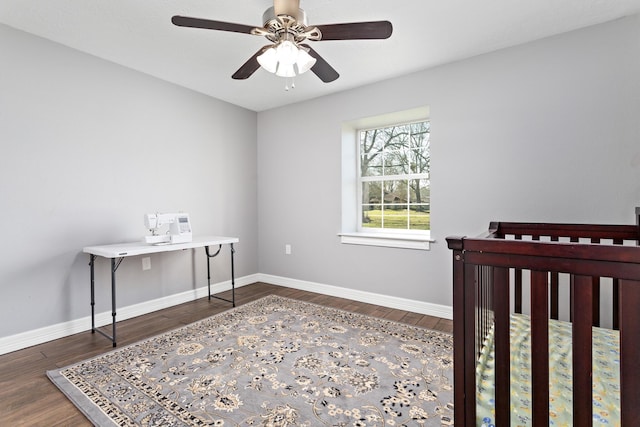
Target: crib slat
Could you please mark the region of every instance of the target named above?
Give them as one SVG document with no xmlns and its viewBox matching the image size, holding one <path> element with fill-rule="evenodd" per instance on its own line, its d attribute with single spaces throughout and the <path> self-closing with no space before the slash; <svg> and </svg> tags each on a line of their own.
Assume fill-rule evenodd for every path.
<svg viewBox="0 0 640 427">
<path fill-rule="evenodd" d="M 548 295 L 547 272 L 541 271 L 532 271 L 531 278 L 531 332 L 532 348 L 531 361 L 532 369 L 533 423 L 533 427 L 548 427 L 549 417 L 549 353 L 548 316 Z"/>
<path fill-rule="evenodd" d="M 600 326 L 600 277 L 593 277 L 593 298 L 592 302 L 593 320 L 593 326 Z M 595 244 L 599 244 L 602 240 L 599 238 L 592 238 L 591 243 Z"/>
<path fill-rule="evenodd" d="M 551 312 L 550 314 L 552 319 L 559 320 L 559 272 L 550 272 L 550 288 L 551 296 L 550 300 L 551 308 Z"/>
<path fill-rule="evenodd" d="M 522 314 L 522 286 L 523 270 L 519 268 L 515 268 L 514 271 L 514 309 L 515 313 Z"/>
<path fill-rule="evenodd" d="M 612 328 L 615 330 L 619 330 L 619 279 L 615 278 L 613 280 L 613 291 L 612 289 L 613 296 L 612 319 Z"/>
<path fill-rule="evenodd" d="M 510 361 L 509 298 L 509 270 L 506 268 L 494 268 L 494 291 L 493 298 L 495 305 L 495 409 L 495 425 L 510 425 Z"/>
<path fill-rule="evenodd" d="M 620 280 L 619 285 L 620 311 L 620 370 L 621 426 L 636 426 L 640 425 L 640 380 L 640 335 L 640 317 L 638 313 L 638 307 L 640 307 L 640 281 Z"/>
<path fill-rule="evenodd" d="M 515 313 L 522 314 L 522 283 L 523 271 L 519 268 L 514 268 L 514 309 Z M 515 240 L 521 240 L 523 235 L 517 234 L 513 236 Z"/>
<path fill-rule="evenodd" d="M 592 326 L 600 327 L 600 277 L 592 277 L 592 291 L 593 297 L 591 305 L 593 315 Z"/>
<path fill-rule="evenodd" d="M 557 320 L 559 319 L 559 272 L 550 272 L 550 286 L 551 298 L 550 302 L 551 306 L 550 308 L 551 312 L 551 318 Z M 558 236 L 551 236 L 551 242 L 558 242 L 559 240 Z"/>
<path fill-rule="evenodd" d="M 464 340 L 464 386 L 464 390 L 476 390 L 476 381 L 475 370 L 477 355 L 475 345 L 475 318 L 474 314 L 477 305 L 475 289 L 476 287 L 476 266 L 466 262 L 464 265 L 464 299 L 464 327 L 465 331 Z M 475 395 L 464 395 L 464 410 L 466 426 L 474 426 L 476 417 L 476 402 Z"/>
<path fill-rule="evenodd" d="M 481 344 L 482 342 L 481 337 L 482 339 L 481 331 L 483 327 L 481 312 L 481 308 L 483 307 L 483 287 L 484 283 L 483 276 L 483 266 L 478 266 L 476 270 L 476 287 L 475 285 L 476 301 L 477 303 L 475 309 L 475 349 L 476 355 L 480 350 Z"/>
<path fill-rule="evenodd" d="M 592 414 L 592 333 L 593 311 L 584 307 L 592 307 L 594 286 L 592 286 L 592 278 L 587 276 L 572 276 L 571 291 L 571 298 L 574 302 L 574 311 L 572 329 L 573 387 L 573 426 L 592 426 L 593 419 Z"/>
</svg>

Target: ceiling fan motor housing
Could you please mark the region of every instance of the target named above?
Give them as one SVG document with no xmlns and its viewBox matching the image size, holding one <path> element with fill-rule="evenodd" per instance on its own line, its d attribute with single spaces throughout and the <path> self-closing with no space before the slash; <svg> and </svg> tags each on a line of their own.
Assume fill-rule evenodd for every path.
<svg viewBox="0 0 640 427">
<path fill-rule="evenodd" d="M 268 9 L 263 18 L 268 18 L 266 16 L 270 9 L 272 9 L 273 15 L 271 19 L 277 16 L 284 15 L 289 16 L 298 21 L 305 21 L 303 25 L 306 25 L 306 18 L 303 11 L 299 8 L 299 0 L 274 0 L 274 5 L 272 8 Z M 267 19 L 262 20 L 266 26 Z"/>
<path fill-rule="evenodd" d="M 314 27 L 311 29 L 307 28 L 307 19 L 306 14 L 303 9 L 298 8 L 298 12 L 294 15 L 282 14 L 276 14 L 274 7 L 270 7 L 263 14 L 264 29 L 266 32 L 256 29 L 259 35 L 263 35 L 273 42 L 277 42 L 284 38 L 284 34 L 290 34 L 294 38 L 296 42 L 301 42 L 308 38 L 316 40 L 320 39 L 320 32 Z"/>
<path fill-rule="evenodd" d="M 268 27 L 272 21 L 277 20 L 277 18 L 285 16 L 291 18 L 296 21 L 303 26 L 307 26 L 307 18 L 306 13 L 302 8 L 298 8 L 296 13 L 291 14 L 289 13 L 280 13 L 276 15 L 275 7 L 269 7 L 263 14 L 263 22 L 265 27 Z"/>
</svg>

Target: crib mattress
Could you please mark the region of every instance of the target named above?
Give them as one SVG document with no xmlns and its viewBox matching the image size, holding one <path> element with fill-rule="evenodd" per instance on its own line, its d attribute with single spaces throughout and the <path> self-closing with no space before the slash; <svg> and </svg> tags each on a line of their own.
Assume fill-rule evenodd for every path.
<svg viewBox="0 0 640 427">
<path fill-rule="evenodd" d="M 608 329 L 593 328 L 593 425 L 603 425 L 620 426 L 619 351 L 619 332 Z M 551 320 L 549 324 L 550 394 L 550 426 L 572 426 L 572 370 L 571 323 Z M 514 313 L 511 317 L 510 334 L 511 366 L 511 426 L 527 426 L 532 424 L 531 408 L 530 329 L 529 316 Z M 495 426 L 494 386 L 494 354 L 493 337 L 491 333 L 485 343 L 477 368 L 477 426 Z"/>
</svg>

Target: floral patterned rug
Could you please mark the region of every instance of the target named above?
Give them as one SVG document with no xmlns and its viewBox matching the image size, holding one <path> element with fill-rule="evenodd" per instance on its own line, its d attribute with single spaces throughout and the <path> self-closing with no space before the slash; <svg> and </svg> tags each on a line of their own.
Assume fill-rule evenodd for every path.
<svg viewBox="0 0 640 427">
<path fill-rule="evenodd" d="M 49 377 L 92 422 L 99 426 L 301 426 L 436 426 L 453 424 L 452 335 L 372 317 L 276 296 L 269 296 L 181 328 L 62 369 L 48 372 Z"/>
</svg>

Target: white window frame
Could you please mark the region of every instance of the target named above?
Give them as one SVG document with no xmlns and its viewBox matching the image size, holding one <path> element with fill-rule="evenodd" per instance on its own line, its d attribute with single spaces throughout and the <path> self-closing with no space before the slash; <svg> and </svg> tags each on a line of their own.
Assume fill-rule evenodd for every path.
<svg viewBox="0 0 640 427">
<path fill-rule="evenodd" d="M 426 250 L 430 250 L 430 243 L 434 242 L 431 236 L 431 230 L 378 229 L 362 227 L 362 189 L 360 173 L 359 131 L 369 129 L 381 128 L 430 120 L 428 106 L 414 109 L 366 118 L 343 123 L 342 137 L 343 149 L 342 186 L 343 184 L 342 230 L 339 234 L 342 243 L 347 244 Z M 406 180 L 408 175 L 402 175 Z"/>
</svg>

